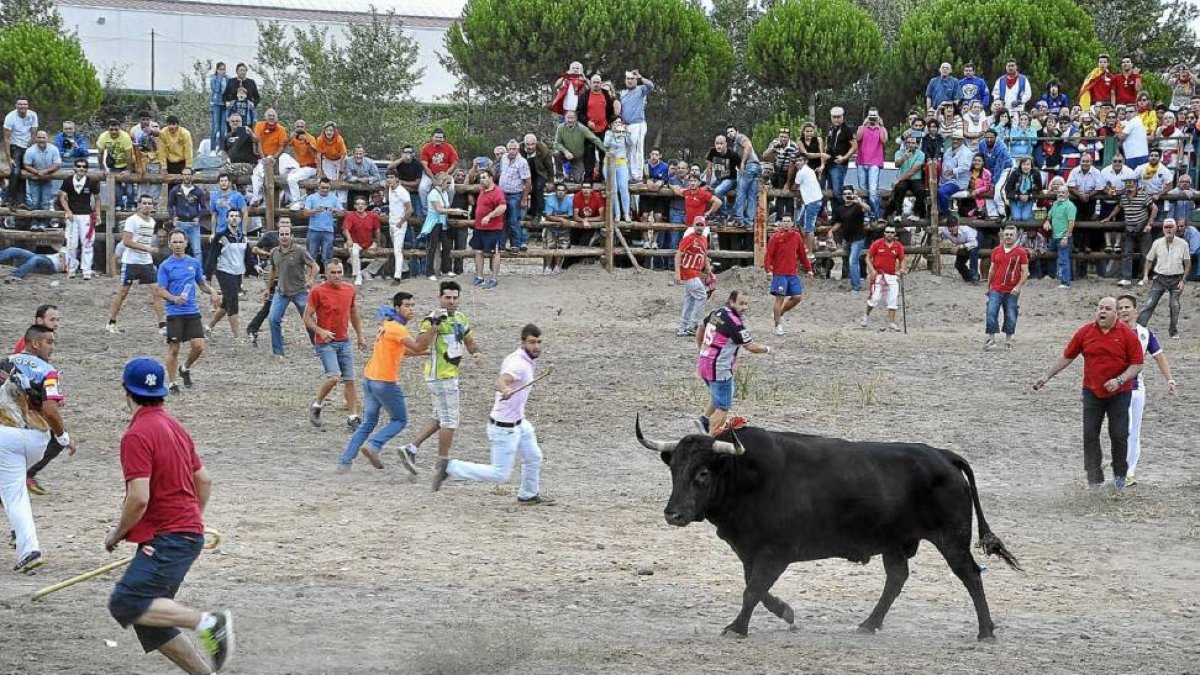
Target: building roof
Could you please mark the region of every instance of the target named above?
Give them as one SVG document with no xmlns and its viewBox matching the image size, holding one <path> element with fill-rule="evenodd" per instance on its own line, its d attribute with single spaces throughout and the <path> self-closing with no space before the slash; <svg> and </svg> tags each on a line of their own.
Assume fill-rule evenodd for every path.
<svg viewBox="0 0 1200 675">
<path fill-rule="evenodd" d="M 336 21 L 350 15 L 368 13 L 372 7 L 381 12 L 392 10 L 411 27 L 444 27 L 460 16 L 466 0 L 60 0 L 59 4 L 83 7 L 129 9 L 178 14 L 198 13 L 263 18 L 300 19 L 317 15 Z"/>
</svg>

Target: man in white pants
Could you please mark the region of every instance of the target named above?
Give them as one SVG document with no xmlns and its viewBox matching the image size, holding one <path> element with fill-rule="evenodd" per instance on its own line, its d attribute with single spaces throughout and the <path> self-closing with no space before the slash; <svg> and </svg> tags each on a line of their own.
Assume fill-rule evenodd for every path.
<svg viewBox="0 0 1200 675">
<path fill-rule="evenodd" d="M 638 70 L 625 72 L 626 89 L 621 93 L 620 114 L 625 123 L 633 145 L 629 160 L 632 180 L 639 183 L 642 179 L 645 162 L 645 140 L 647 133 L 647 126 L 645 114 L 646 103 L 649 93 L 655 89 L 654 83 L 641 75 Z"/>
<path fill-rule="evenodd" d="M 868 327 L 870 313 L 885 294 L 888 324 L 881 330 L 900 332 L 900 328 L 896 323 L 897 311 L 899 307 L 899 277 L 906 273 L 904 246 L 896 239 L 896 227 L 890 224 L 885 227 L 883 239 L 876 240 L 869 248 L 867 254 L 869 296 L 866 305 L 866 310 L 861 319 L 862 328 Z"/>
<path fill-rule="evenodd" d="M 1174 396 L 1177 392 L 1177 384 L 1173 378 L 1171 369 L 1157 336 L 1148 328 L 1137 323 L 1137 299 L 1131 295 L 1123 295 L 1118 298 L 1117 305 L 1118 317 L 1136 331 L 1145 356 L 1154 358 L 1166 382 L 1168 394 Z M 1137 484 L 1134 475 L 1140 455 L 1140 433 L 1145 403 L 1144 369 L 1137 377 L 1134 388 L 1131 392 L 1127 460 L 1126 486 Z"/>
<path fill-rule="evenodd" d="M 84 280 L 93 278 L 95 224 L 99 222 L 100 198 L 99 181 L 87 178 L 88 162 L 86 158 L 78 158 L 74 160 L 72 176 L 63 180 L 58 195 L 60 207 L 68 214 L 65 231 L 68 262 L 68 279 L 73 278 L 81 268 Z"/>
<path fill-rule="evenodd" d="M 308 180 L 316 177 L 318 173 L 317 165 L 321 160 L 320 154 L 316 147 L 317 142 L 315 137 L 308 133 L 306 120 L 297 119 L 294 124 L 293 134 L 289 139 L 288 144 L 299 167 L 286 173 L 286 180 L 288 185 L 290 208 L 294 210 L 300 210 L 303 205 L 303 200 L 306 194 L 299 185 L 300 181 Z"/>
<path fill-rule="evenodd" d="M 48 362 L 54 352 L 55 332 L 47 326 L 33 325 L 25 333 L 26 351 L 0 360 L 0 495 L 3 499 L 5 514 L 15 535 L 17 565 L 12 569 L 17 572 L 26 573 L 41 566 L 44 562 L 37 537 L 26 482 L 27 469 L 40 461 L 52 437 L 73 456 L 75 448 L 65 429 L 58 406 L 63 399 L 58 386 L 58 372 Z"/>
<path fill-rule="evenodd" d="M 540 495 L 540 472 L 543 454 L 538 445 L 534 427 L 526 418 L 525 408 L 535 376 L 536 361 L 542 353 L 542 333 L 535 324 L 526 324 L 521 331 L 521 347 L 504 358 L 495 386 L 496 394 L 487 433 L 491 446 L 491 464 L 479 464 L 439 457 L 433 480 L 433 488 L 436 492 L 448 477 L 497 483 L 508 481 L 518 450 L 522 460 L 522 479 L 517 495 L 519 505 L 552 505 L 553 500 Z"/>
<path fill-rule="evenodd" d="M 407 267 L 403 254 L 403 247 L 408 224 L 408 219 L 413 211 L 411 197 L 408 191 L 401 183 L 397 172 L 390 168 L 386 174 L 386 182 L 388 189 L 388 218 L 394 258 L 393 284 L 399 284 Z"/>
</svg>

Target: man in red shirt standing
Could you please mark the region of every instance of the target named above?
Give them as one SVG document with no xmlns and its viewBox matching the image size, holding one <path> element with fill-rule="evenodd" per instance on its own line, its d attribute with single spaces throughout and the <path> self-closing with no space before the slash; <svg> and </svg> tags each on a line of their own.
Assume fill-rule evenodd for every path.
<svg viewBox="0 0 1200 675">
<path fill-rule="evenodd" d="M 320 416 L 324 401 L 340 379 L 344 384 L 344 395 L 348 414 L 347 425 L 352 432 L 360 424 L 355 385 L 355 370 L 353 352 L 349 340 L 349 328 L 352 324 L 357 337 L 357 347 L 365 351 L 366 345 L 356 305 L 356 291 L 353 285 L 345 283 L 342 262 L 334 257 L 326 266 L 326 281 L 316 286 L 310 291 L 303 315 L 304 325 L 313 334 L 316 354 L 321 361 L 326 379 L 318 389 L 316 398 L 309 408 L 309 419 L 312 426 L 321 427 L 322 423 Z"/>
<path fill-rule="evenodd" d="M 684 300 L 676 337 L 695 336 L 699 323 L 703 319 L 707 294 L 703 276 L 710 273 L 710 263 L 707 255 L 708 249 L 708 238 L 705 232 L 707 220 L 702 216 L 697 216 L 692 221 L 692 228 L 683 236 L 675 255 L 675 283 L 684 285 Z"/>
<path fill-rule="evenodd" d="M 1134 67 L 1131 58 L 1127 56 L 1121 59 L 1121 72 L 1116 75 L 1114 85 L 1115 101 L 1116 105 L 1123 105 L 1132 106 L 1136 105 L 1138 96 L 1142 89 L 1142 78 L 1140 74 Z"/>
<path fill-rule="evenodd" d="M 126 364 L 122 381 L 133 416 L 120 442 L 120 459 L 127 488 L 118 524 L 106 538 L 105 549 L 112 553 L 125 539 L 138 545 L 136 554 L 109 598 L 109 612 L 122 627 L 133 625 L 144 652 L 159 651 L 185 672 L 202 674 L 222 671 L 234 653 L 234 634 L 231 612 L 199 612 L 173 600 L 193 562 L 204 548 L 203 513 L 211 493 L 211 478 L 196 451 L 191 437 L 178 421 L 164 410 L 163 401 L 168 396 L 166 371 L 158 361 L 148 358 L 136 358 Z M 209 659 L 201 657 L 178 628 L 193 630 Z"/>
<path fill-rule="evenodd" d="M 435 177 L 444 172 L 453 174 L 454 169 L 460 158 L 454 146 L 445 141 L 444 131 L 440 128 L 436 128 L 431 137 L 431 141 L 425 144 L 420 151 L 419 159 L 424 171 L 418 189 L 419 196 L 423 209 L 428 210 L 428 196 L 433 187 Z M 448 190 L 448 201 L 452 202 L 454 197 L 454 187 L 452 182 Z"/>
<path fill-rule="evenodd" d="M 905 275 L 905 251 L 903 246 L 896 238 L 896 228 L 889 224 L 884 231 L 884 238 L 875 241 L 868 249 L 866 258 L 868 267 L 868 283 L 869 293 L 866 305 L 866 312 L 862 317 L 860 323 L 865 329 L 869 325 L 869 315 L 886 292 L 888 325 L 883 330 L 898 332 L 902 331 L 896 322 L 896 314 L 899 307 L 899 277 Z"/>
<path fill-rule="evenodd" d="M 1005 348 L 1011 348 L 1011 338 L 1015 332 L 1019 309 L 1019 293 L 1029 277 L 1029 253 L 1022 247 L 1016 245 L 1017 229 L 1013 224 L 1003 228 L 1001 246 L 993 249 L 991 255 L 991 265 L 988 278 L 986 326 L 987 337 L 983 350 L 989 350 L 995 347 L 995 335 L 1000 329 L 998 321 L 1000 308 L 1004 308 L 1004 320 L 1002 329 L 1005 336 Z"/>
<path fill-rule="evenodd" d="M 500 263 L 500 250 L 503 240 L 507 202 L 504 192 L 497 187 L 490 172 L 484 171 L 479 174 L 479 191 L 476 197 L 474 230 L 470 243 L 471 248 L 475 250 L 475 275 L 472 285 L 487 290 L 494 289 L 498 284 L 497 276 Z M 490 277 L 485 281 L 483 277 L 484 261 L 485 254 L 490 256 Z"/>
<path fill-rule="evenodd" d="M 1035 391 L 1042 389 L 1048 381 L 1082 354 L 1084 358 L 1083 386 L 1082 390 L 1084 463 L 1090 489 L 1096 489 L 1104 484 L 1100 432 L 1103 419 L 1107 417 L 1112 453 L 1112 465 L 1115 489 L 1123 489 L 1126 483 L 1130 401 L 1137 377 L 1143 367 L 1144 353 L 1136 332 L 1118 318 L 1116 298 L 1104 296 L 1098 303 L 1095 321 L 1085 324 L 1077 330 L 1059 358 L 1046 374 L 1032 385 Z"/>
<path fill-rule="evenodd" d="M 361 262 L 361 252 L 365 250 L 372 251 L 377 249 L 381 223 L 378 216 L 374 211 L 367 211 L 367 197 L 357 196 L 354 202 L 354 211 L 346 214 L 342 222 L 343 232 L 349 251 L 349 258 L 355 286 L 361 286 L 363 282 Z"/>
<path fill-rule="evenodd" d="M 678 196 L 684 199 L 684 223 L 694 223 L 697 217 L 701 217 L 706 220 L 719 210 L 722 204 L 721 200 L 705 187 L 701 187 L 700 176 L 692 175 L 688 179 L 689 187 L 685 189 L 678 186 L 671 186 L 670 189 Z"/>
<path fill-rule="evenodd" d="M 808 255 L 803 236 L 796 230 L 793 221 L 785 219 L 779 221 L 777 230 L 769 240 L 764 258 L 764 268 L 771 277 L 770 292 L 775 298 L 773 310 L 774 327 L 773 332 L 776 336 L 783 335 L 782 316 L 801 304 L 803 297 L 803 286 L 798 275 L 799 265 L 803 265 L 809 278 L 813 277 L 813 267 Z"/>
</svg>

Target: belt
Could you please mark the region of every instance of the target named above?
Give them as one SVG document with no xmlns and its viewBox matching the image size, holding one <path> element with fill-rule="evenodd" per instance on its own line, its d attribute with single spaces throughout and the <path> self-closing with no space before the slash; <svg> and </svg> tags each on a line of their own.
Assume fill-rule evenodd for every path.
<svg viewBox="0 0 1200 675">
<path fill-rule="evenodd" d="M 614 158 L 614 163 L 619 165 L 623 165 L 628 164 L 628 158 Z"/>
<path fill-rule="evenodd" d="M 506 422 L 498 421 L 493 418 L 489 418 L 491 424 L 498 427 L 503 428 L 514 428 L 520 425 L 523 420 L 519 420 L 512 422 Z"/>
</svg>

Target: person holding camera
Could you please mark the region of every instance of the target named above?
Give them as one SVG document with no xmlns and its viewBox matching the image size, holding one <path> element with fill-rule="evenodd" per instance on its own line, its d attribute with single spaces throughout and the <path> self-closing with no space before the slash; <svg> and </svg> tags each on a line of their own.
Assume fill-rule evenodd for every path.
<svg viewBox="0 0 1200 675">
<path fill-rule="evenodd" d="M 54 136 L 53 142 L 58 148 L 63 161 L 68 161 L 80 158 L 87 160 L 89 156 L 89 145 L 86 135 L 77 132 L 75 122 L 69 120 L 62 122 L 62 131 Z"/>
<path fill-rule="evenodd" d="M 884 163 L 885 156 L 884 149 L 889 139 L 888 129 L 883 125 L 877 109 L 873 107 L 869 109 L 865 123 L 858 128 L 856 135 L 857 154 L 856 159 L 860 190 L 867 191 L 873 221 L 882 221 L 883 211 L 879 193 L 879 179 Z"/>
<path fill-rule="evenodd" d="M 436 309 L 427 317 L 424 330 L 414 338 L 407 327 L 413 318 L 414 303 L 412 293 L 398 292 L 393 297 L 391 306 L 380 307 L 375 317 L 380 321 L 371 356 L 364 370 L 363 390 L 364 394 L 364 413 L 362 421 L 355 430 L 338 462 L 337 470 L 341 473 L 348 472 L 354 459 L 360 451 L 376 469 L 382 469 L 383 465 L 379 458 L 383 445 L 396 436 L 407 426 L 408 420 L 404 394 L 399 382 L 399 374 L 404 357 L 407 353 L 420 354 L 428 351 L 449 313 L 445 308 Z M 372 436 L 383 408 L 387 411 L 391 421 Z M 417 472 L 408 454 L 402 451 L 400 457 L 411 474 Z"/>
</svg>

